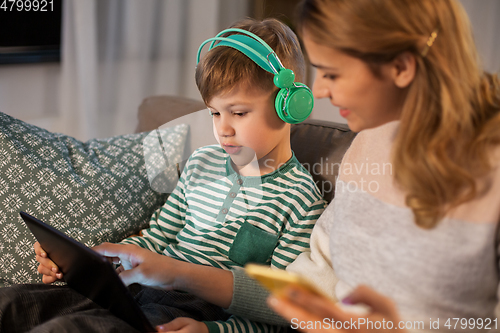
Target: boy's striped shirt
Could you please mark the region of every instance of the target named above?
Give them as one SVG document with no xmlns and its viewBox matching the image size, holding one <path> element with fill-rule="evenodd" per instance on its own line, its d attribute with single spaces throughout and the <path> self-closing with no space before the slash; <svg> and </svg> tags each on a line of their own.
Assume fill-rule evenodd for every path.
<svg viewBox="0 0 500 333">
<path fill-rule="evenodd" d="M 180 260 L 226 269 L 238 268 L 249 262 L 258 262 L 282 269 L 292 262 L 300 253 L 309 249 L 309 238 L 315 222 L 326 206 L 311 176 L 294 156 L 274 172 L 260 177 L 243 177 L 234 171 L 228 154 L 218 144 L 198 149 L 192 154 L 185 167 L 176 188 L 163 206 L 154 213 L 150 222 L 150 227 L 142 232 L 143 236 L 127 238 L 123 243 L 131 243 Z M 262 331 L 245 319 L 246 324 L 240 323 L 237 327 L 252 325 L 253 329 L 243 331 Z M 228 322 L 217 325 L 226 328 L 220 331 L 230 331 L 234 325 Z"/>
</svg>

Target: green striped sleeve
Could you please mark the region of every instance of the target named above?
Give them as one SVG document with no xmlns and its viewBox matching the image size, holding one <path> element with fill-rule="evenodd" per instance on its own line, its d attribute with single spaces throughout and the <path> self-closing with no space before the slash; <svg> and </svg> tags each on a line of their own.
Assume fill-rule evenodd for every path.
<svg viewBox="0 0 500 333">
<path fill-rule="evenodd" d="M 279 202 L 289 208 L 288 214 L 284 216 L 282 232 L 279 238 L 277 247 L 275 249 L 271 259 L 271 266 L 279 269 L 283 269 L 296 259 L 299 254 L 309 250 L 309 241 L 312 230 L 317 220 L 325 209 L 326 203 L 322 198 L 309 173 L 301 167 L 297 167 L 276 180 L 279 186 L 293 186 L 294 191 L 287 191 L 283 196 L 279 198 Z"/>
<path fill-rule="evenodd" d="M 309 239 L 314 225 L 324 209 L 324 201 L 320 197 L 317 201 L 309 205 L 299 207 L 295 215 L 290 220 L 286 221 L 283 231 L 280 237 L 271 259 L 271 266 L 279 269 L 283 269 L 296 259 L 299 254 L 308 250 L 309 250 Z"/>
</svg>

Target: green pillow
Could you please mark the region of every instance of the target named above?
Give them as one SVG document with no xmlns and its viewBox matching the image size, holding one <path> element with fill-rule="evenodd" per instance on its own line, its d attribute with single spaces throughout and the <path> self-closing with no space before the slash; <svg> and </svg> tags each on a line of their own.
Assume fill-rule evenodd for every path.
<svg viewBox="0 0 500 333">
<path fill-rule="evenodd" d="M 65 135 L 53 133 L 0 113 L 0 287 L 23 283 L 38 283 L 42 280 L 38 272 L 33 247 L 35 240 L 20 217 L 19 212 L 24 211 L 53 226 L 88 246 L 92 246 L 105 242 L 117 242 L 147 226 L 152 213 L 164 203 L 168 195 L 165 191 L 156 192 L 151 188 L 144 156 L 148 156 L 149 164 L 156 162 L 150 156 L 168 156 L 169 161 L 180 160 L 184 150 L 188 126 L 183 125 L 150 132 L 159 137 L 164 148 L 158 153 L 157 146 L 147 143 L 148 132 L 82 142 Z M 167 163 L 169 170 L 166 174 L 178 173 L 175 165 Z M 163 177 L 162 181 L 177 181 L 171 177 Z M 174 188 L 171 184 L 160 188 Z"/>
</svg>

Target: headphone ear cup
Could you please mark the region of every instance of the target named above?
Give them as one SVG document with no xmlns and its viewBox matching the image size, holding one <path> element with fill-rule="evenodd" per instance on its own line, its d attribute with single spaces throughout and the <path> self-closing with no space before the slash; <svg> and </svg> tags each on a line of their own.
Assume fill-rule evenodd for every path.
<svg viewBox="0 0 500 333">
<path fill-rule="evenodd" d="M 293 124 L 299 123 L 303 121 L 311 114 L 314 103 L 314 99 L 311 90 L 306 86 L 299 83 L 296 83 L 294 87 L 281 89 L 278 93 L 275 100 L 275 108 L 278 115 L 285 122 Z"/>
</svg>

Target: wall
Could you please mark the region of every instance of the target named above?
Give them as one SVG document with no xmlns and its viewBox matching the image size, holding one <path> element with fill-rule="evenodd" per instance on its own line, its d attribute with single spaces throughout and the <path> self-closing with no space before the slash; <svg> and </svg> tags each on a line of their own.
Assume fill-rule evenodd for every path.
<svg viewBox="0 0 500 333">
<path fill-rule="evenodd" d="M 58 94 L 60 81 L 61 69 L 59 63 L 48 63 L 50 64 L 8 65 L 0 65 L 0 111 L 14 116 L 23 120 L 27 120 L 36 125 L 47 128 L 52 128 L 53 119 L 57 117 L 58 109 Z"/>
<path fill-rule="evenodd" d="M 135 14 L 126 9 L 134 8 L 114 0 L 107 0 L 104 7 L 102 0 L 97 0 L 95 10 L 89 10 L 89 15 L 85 16 L 76 8 L 71 14 L 77 12 L 85 27 L 85 22 L 98 20 L 96 31 L 83 31 L 98 41 L 109 39 L 118 40 L 127 36 L 132 38 L 129 44 L 118 43 L 122 49 L 109 52 L 111 42 L 103 46 L 99 44 L 92 50 L 87 49 L 80 54 L 75 55 L 80 45 L 72 48 L 68 57 L 73 65 L 66 73 L 62 63 L 0 65 L 0 111 L 55 132 L 60 132 L 71 135 L 83 140 L 89 138 L 84 134 L 78 134 L 74 127 L 82 127 L 81 113 L 68 120 L 68 116 L 73 110 L 82 109 L 82 99 L 86 98 L 73 89 L 68 87 L 68 83 L 81 90 L 82 84 L 88 84 L 77 72 L 85 74 L 98 67 L 97 72 L 90 73 L 98 80 L 98 91 L 91 94 L 96 111 L 97 124 L 93 123 L 97 130 L 86 131 L 100 137 L 131 132 L 136 126 L 135 113 L 143 98 L 150 94 L 171 94 L 200 99 L 192 74 L 196 61 L 196 53 L 201 42 L 210 37 L 240 17 L 246 16 L 248 12 L 248 0 L 163 0 L 167 4 L 177 4 L 180 13 L 166 13 L 164 9 L 169 10 L 177 6 L 163 6 L 163 11 L 155 16 L 164 18 L 155 26 L 156 32 L 142 31 L 143 27 L 133 25 L 138 21 L 126 17 Z M 147 33 L 159 40 L 156 53 L 148 64 L 140 64 L 124 70 L 126 60 L 135 61 L 137 45 L 146 42 L 141 36 Z M 134 24 L 126 25 L 123 31 L 110 31 L 109 27 L 116 23 L 117 11 L 119 17 Z M 69 27 L 70 40 L 74 41 L 84 29 L 80 29 L 76 25 Z M 131 107 L 133 116 L 116 116 L 111 111 L 117 108 L 120 112 Z M 142 82 L 143 76 L 133 72 L 138 68 L 143 68 L 150 81 Z M 83 0 L 66 0 L 66 6 L 78 6 Z M 110 13 L 102 12 L 103 8 L 114 13 L 109 20 L 101 19 Z M 87 66 L 85 63 L 91 60 L 99 62 L 96 66 Z M 142 0 L 145 6 L 155 4 L 150 0 Z M 127 57 L 122 56 L 121 51 L 130 51 Z M 135 84 L 134 90 L 129 92 L 125 91 Z M 72 92 L 63 96 L 62 90 Z M 92 120 L 93 116 L 87 111 L 88 118 Z M 157 54 L 168 55 L 160 59 Z M 116 71 L 122 72 L 117 79 Z M 178 25 L 171 22 L 180 21 Z M 67 80 L 68 71 L 71 78 Z M 95 37 L 93 33 L 102 35 Z"/>
<path fill-rule="evenodd" d="M 0 65 L 0 111 L 53 131 L 65 132 L 66 128 L 60 126 L 58 120 L 60 112 L 60 96 L 61 68 L 59 63 L 49 64 L 7 65 Z M 232 23 L 236 17 L 245 16 L 248 11 L 248 2 L 244 0 L 207 0 L 191 1 L 188 7 L 189 22 L 186 33 L 187 52 L 184 68 L 194 62 L 195 54 L 199 44 L 204 38 L 206 31 L 201 31 L 197 26 L 197 22 L 204 22 L 204 26 L 210 25 L 215 32 Z M 485 68 L 491 71 L 500 71 L 500 28 L 498 17 L 500 17 L 500 1 L 494 0 L 461 0 L 471 19 L 479 49 L 484 61 Z M 316 100 L 312 118 L 341 122 L 346 122 L 331 105 L 328 100 Z M 199 99 L 198 93 L 193 81 L 189 78 L 181 75 L 178 83 L 181 87 L 181 95 Z M 160 80 L 169 81 L 165 86 L 173 85 L 169 77 L 164 76 Z M 141 100 L 137 100 L 137 107 Z M 161 93 L 160 90 L 153 93 Z"/>
</svg>

